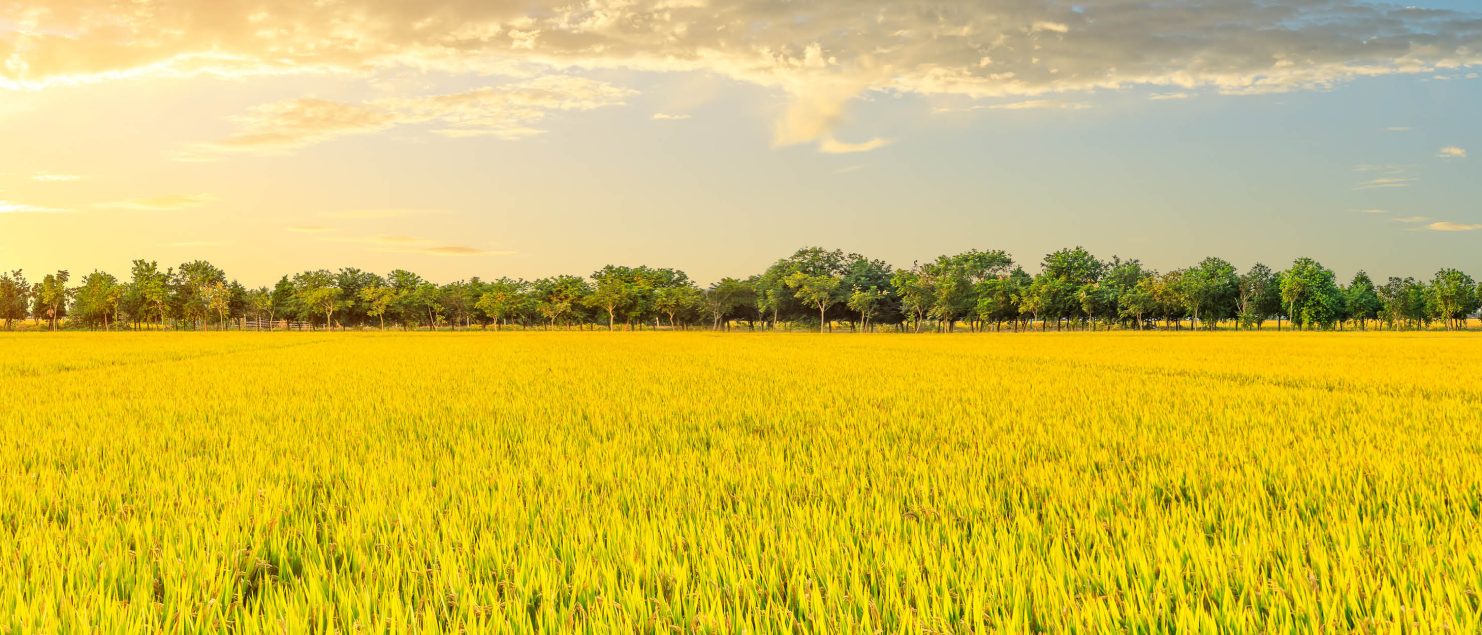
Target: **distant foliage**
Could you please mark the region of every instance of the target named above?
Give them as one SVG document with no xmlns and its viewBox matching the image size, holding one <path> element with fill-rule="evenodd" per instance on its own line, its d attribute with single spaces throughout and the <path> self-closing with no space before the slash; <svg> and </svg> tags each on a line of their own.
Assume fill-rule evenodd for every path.
<svg viewBox="0 0 1482 635">
<path fill-rule="evenodd" d="M 308 271 L 284 276 L 272 287 L 247 288 L 207 261 L 193 261 L 162 270 L 156 261 L 134 260 L 127 280 L 96 270 L 71 287 L 69 271 L 52 272 L 32 284 L 20 270 L 0 274 L 0 321 L 6 329 L 233 329 L 250 319 L 255 326 L 294 320 L 321 329 L 692 329 L 904 331 L 1147 330 L 1284 329 L 1464 329 L 1482 306 L 1480 285 L 1467 273 L 1448 267 L 1427 280 L 1390 278 L 1381 285 L 1361 270 L 1344 286 L 1331 270 L 1311 258 L 1298 258 L 1280 272 L 1258 262 L 1243 273 L 1227 260 L 1212 257 L 1186 268 L 1158 273 L 1135 259 L 1100 259 L 1081 247 L 1057 250 L 1041 258 L 1038 274 L 1030 274 L 1005 251 L 976 249 L 901 268 L 857 254 L 808 246 L 749 277 L 726 277 L 703 287 L 679 269 L 610 264 L 586 276 L 560 275 L 534 280 L 473 278 L 440 285 L 401 268 L 382 275 L 353 268 Z"/>
</svg>

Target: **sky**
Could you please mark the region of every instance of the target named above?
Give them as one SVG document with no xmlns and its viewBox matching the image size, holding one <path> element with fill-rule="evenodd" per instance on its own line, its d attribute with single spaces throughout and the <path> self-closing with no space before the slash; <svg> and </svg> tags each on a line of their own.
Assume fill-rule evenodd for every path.
<svg viewBox="0 0 1482 635">
<path fill-rule="evenodd" d="M 608 263 L 679 267 L 701 282 L 752 274 L 806 244 L 857 252 L 902 266 L 969 249 L 1004 249 L 1034 272 L 1043 253 L 1075 245 L 1167 270 L 1219 255 L 1242 267 L 1261 261 L 1279 268 L 1299 256 L 1315 257 L 1345 277 L 1362 268 L 1377 277 L 1418 276 L 1452 265 L 1482 276 L 1482 5 L 1473 0 L 1413 0 L 1405 4 L 1343 0 L 812 0 L 361 0 L 202 2 L 195 0 L 5 0 L 0 18 L 0 269 L 126 272 L 135 257 L 171 265 L 206 258 L 249 285 L 269 284 L 282 274 L 318 268 L 410 269 L 434 280 L 589 273 Z"/>
</svg>

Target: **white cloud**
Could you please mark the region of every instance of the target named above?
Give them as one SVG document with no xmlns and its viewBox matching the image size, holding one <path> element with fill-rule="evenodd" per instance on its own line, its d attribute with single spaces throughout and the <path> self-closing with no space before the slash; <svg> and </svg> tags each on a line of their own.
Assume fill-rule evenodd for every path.
<svg viewBox="0 0 1482 635">
<path fill-rule="evenodd" d="M 1089 103 L 1081 102 L 1072 102 L 1050 99 L 1033 99 L 1007 102 L 982 104 L 974 104 L 964 107 L 938 107 L 933 110 L 934 113 L 945 113 L 968 112 L 986 110 L 1007 110 L 1011 111 L 1028 110 L 1084 110 L 1092 107 Z M 1151 99 L 1157 99 L 1156 95 Z"/>
<path fill-rule="evenodd" d="M 387 209 L 364 209 L 327 212 L 321 215 L 323 218 L 342 220 L 380 220 L 421 216 L 452 214 L 450 210 L 428 208 L 424 209 L 414 208 L 407 208 L 401 209 L 389 208 Z"/>
<path fill-rule="evenodd" d="M 1463 148 L 1455 146 L 1449 146 L 1440 149 L 1438 156 L 1442 158 L 1453 159 L 1462 159 L 1467 158 L 1467 151 Z"/>
<path fill-rule="evenodd" d="M 1366 164 L 1353 167 L 1355 172 L 1365 175 L 1366 179 L 1358 185 L 1356 189 L 1392 189 L 1405 188 L 1414 184 L 1419 179 L 1415 175 L 1415 166 L 1394 164 Z"/>
<path fill-rule="evenodd" d="M 1422 223 L 1430 220 L 1430 217 L 1415 215 L 1417 216 L 1411 216 L 1397 217 L 1393 219 L 1394 222 L 1405 223 L 1409 224 Z"/>
<path fill-rule="evenodd" d="M 46 173 L 37 173 L 31 176 L 32 181 L 57 183 L 60 182 L 73 182 L 81 180 L 81 176 L 70 174 Z"/>
<path fill-rule="evenodd" d="M 1417 179 L 1413 177 L 1378 177 L 1364 182 L 1359 185 L 1359 189 L 1378 189 L 1403 188 L 1411 186 Z"/>
<path fill-rule="evenodd" d="M 1090 104 L 1078 102 L 1069 102 L 1054 100 L 1037 99 L 990 105 L 988 108 L 998 110 L 1082 110 L 1090 108 Z"/>
<path fill-rule="evenodd" d="M 674 121 L 687 120 L 691 118 L 691 116 L 687 114 L 673 114 L 660 112 L 652 115 L 652 120 L 659 121 Z"/>
<path fill-rule="evenodd" d="M 95 207 L 106 209 L 114 209 L 136 211 L 177 211 L 204 206 L 214 201 L 214 197 L 207 194 L 171 194 L 158 196 L 138 198 L 99 204 Z"/>
<path fill-rule="evenodd" d="M 511 141 L 543 133 L 536 125 L 552 112 L 589 110 L 622 104 L 634 92 L 599 81 L 564 75 L 550 75 L 519 82 L 447 94 L 387 99 L 357 105 L 320 99 L 296 99 L 263 105 L 236 119 L 242 130 L 222 140 L 190 146 L 175 158 L 191 162 L 236 153 L 266 155 L 281 154 L 343 136 L 372 133 L 406 125 L 431 125 L 433 134 L 455 138 L 487 136 Z"/>
<path fill-rule="evenodd" d="M 1385 75 L 1455 73 L 1482 62 L 1482 28 L 1473 14 L 1354 0 L 1192 0 L 1177 3 L 1123 0 L 964 2 L 957 0 L 823 0 L 780 3 L 775 0 L 617 0 L 498 2 L 471 0 L 379 0 L 355 3 L 260 0 L 254 2 L 9 0 L 0 4 L 0 49 L 9 53 L 0 66 L 0 89 L 25 90 L 151 76 L 247 77 L 266 74 L 352 74 L 370 77 L 403 71 L 473 78 L 580 74 L 587 70 L 625 69 L 652 72 L 703 72 L 772 89 L 792 102 L 774 130 L 774 145 L 817 142 L 833 133 L 846 104 L 863 94 L 883 91 L 967 98 L 1037 100 L 1142 86 L 1172 94 L 1201 91 L 1230 95 L 1325 89 L 1356 78 Z M 323 139 L 403 124 L 406 112 L 380 104 L 294 104 L 247 114 L 240 134 L 223 142 L 225 147 L 288 150 Z M 450 115 L 411 109 L 445 125 L 443 135 L 518 138 L 540 130 L 532 118 L 509 115 L 518 108 L 495 97 L 472 108 L 497 111 L 465 126 L 461 109 Z M 330 119 L 296 119 L 309 111 Z"/>
<path fill-rule="evenodd" d="M 0 200 L 0 214 L 22 214 L 45 213 L 57 213 L 67 211 L 60 209 L 3 200 Z"/>
<path fill-rule="evenodd" d="M 452 244 L 422 237 L 403 235 L 377 235 L 357 237 L 329 239 L 333 242 L 341 242 L 367 246 L 378 252 L 443 256 L 501 256 L 518 254 L 513 251 L 488 249 L 460 244 Z"/>
<path fill-rule="evenodd" d="M 384 130 L 395 124 L 395 118 L 392 114 L 370 107 L 313 98 L 303 98 L 267 104 L 255 108 L 247 114 L 234 118 L 241 131 L 221 141 L 194 146 L 194 154 L 228 153 L 237 152 L 267 154 L 282 153 L 338 137 Z"/>
<path fill-rule="evenodd" d="M 1429 224 L 1425 228 L 1431 231 L 1442 232 L 1469 232 L 1482 230 L 1482 224 L 1464 224 L 1445 221 L 1438 221 Z"/>
<path fill-rule="evenodd" d="M 820 141 L 818 147 L 819 151 L 826 154 L 849 154 L 869 152 L 889 145 L 890 141 L 885 139 L 875 138 L 859 143 L 846 143 L 829 136 Z"/>
</svg>

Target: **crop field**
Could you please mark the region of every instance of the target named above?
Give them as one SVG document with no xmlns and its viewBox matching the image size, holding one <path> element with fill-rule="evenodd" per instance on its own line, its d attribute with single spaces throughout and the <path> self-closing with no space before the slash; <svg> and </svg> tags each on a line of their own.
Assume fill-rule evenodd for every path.
<svg viewBox="0 0 1482 635">
<path fill-rule="evenodd" d="M 1142 632 L 1482 632 L 1482 336 L 1437 333 L 1221 334 L 821 335 L 677 333 L 377 333 L 181 334 L 0 334 L 0 632 L 400 632 L 597 633 Z"/>
</svg>

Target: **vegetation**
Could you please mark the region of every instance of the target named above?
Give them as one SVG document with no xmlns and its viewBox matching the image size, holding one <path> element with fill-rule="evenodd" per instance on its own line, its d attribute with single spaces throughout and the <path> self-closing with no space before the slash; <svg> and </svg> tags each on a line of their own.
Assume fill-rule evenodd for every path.
<svg viewBox="0 0 1482 635">
<path fill-rule="evenodd" d="M 0 572 L 0 632 L 53 632 L 713 632 L 720 633 L 1071 632 L 1098 633 L 1481 632 L 1482 447 L 1476 441 L 1479 385 L 1436 378 L 1468 376 L 1482 361 L 1482 340 L 1447 333 L 1200 337 L 1054 333 L 1032 338 L 712 337 L 700 334 L 507 333 L 501 336 L 389 333 L 330 335 L 0 334 Z"/>
<path fill-rule="evenodd" d="M 1160 273 L 1134 260 L 1101 260 L 1081 247 L 1056 251 L 1042 258 L 1039 273 L 1031 275 L 1006 252 L 973 250 L 900 269 L 862 255 L 807 247 L 748 278 L 727 277 L 703 288 L 677 269 L 609 265 L 585 277 L 564 275 L 530 281 L 506 278 L 437 284 L 403 269 L 380 275 L 352 268 L 308 271 L 281 278 L 275 286 L 249 289 L 209 262 L 193 261 L 162 271 L 156 261 L 134 260 L 128 281 L 95 270 L 72 287 L 68 270 L 51 273 L 32 284 L 21 270 L 0 275 L 0 319 L 8 330 L 34 319 L 31 328 L 200 330 L 293 320 L 323 328 L 480 329 L 538 328 L 683 329 L 705 326 L 724 331 L 739 323 L 753 329 L 879 330 L 918 331 L 1063 329 L 1261 329 L 1269 322 L 1304 329 L 1464 329 L 1482 305 L 1482 294 L 1474 278 L 1456 269 L 1443 269 L 1428 281 L 1392 278 L 1380 286 L 1362 270 L 1344 287 L 1333 272 L 1315 260 L 1302 257 L 1280 272 L 1258 263 L 1242 274 L 1229 261 L 1210 257 L 1191 267 Z"/>
</svg>

